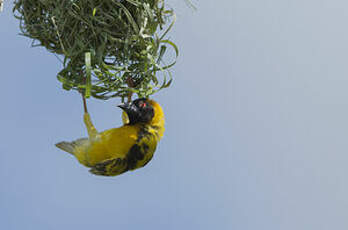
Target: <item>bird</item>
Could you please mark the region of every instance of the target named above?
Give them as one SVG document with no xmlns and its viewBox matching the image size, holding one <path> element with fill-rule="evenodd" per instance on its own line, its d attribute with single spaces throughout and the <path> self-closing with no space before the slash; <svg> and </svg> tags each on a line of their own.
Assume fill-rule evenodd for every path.
<svg viewBox="0 0 348 230">
<path fill-rule="evenodd" d="M 88 134 L 88 138 L 82 138 L 69 142 L 65 141 L 57 143 L 56 147 L 75 156 L 81 164 L 89 168 L 92 174 L 103 176 L 116 176 L 129 171 L 143 167 L 152 159 L 158 143 L 163 136 L 165 128 L 164 129 L 165 120 L 164 113 L 159 103 L 153 100 L 145 98 L 140 98 L 130 102 L 118 105 L 123 111 L 122 119 L 124 124 L 121 127 L 109 129 L 99 133 L 94 126 L 87 110 L 84 114 L 84 121 Z"/>
</svg>

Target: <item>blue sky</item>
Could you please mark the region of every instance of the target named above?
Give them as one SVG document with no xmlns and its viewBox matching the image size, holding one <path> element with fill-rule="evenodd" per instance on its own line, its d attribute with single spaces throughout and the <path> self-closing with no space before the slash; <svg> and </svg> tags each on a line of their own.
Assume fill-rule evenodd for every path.
<svg viewBox="0 0 348 230">
<path fill-rule="evenodd" d="M 174 79 L 172 87 L 155 95 L 154 99 L 160 102 L 166 114 L 166 133 L 158 148 L 154 158 L 145 168 L 113 178 L 93 176 L 71 156 L 55 148 L 55 142 L 86 136 L 82 121 L 82 108 L 80 95 L 62 90 L 55 77 L 61 66 L 55 56 L 40 48 L 30 48 L 30 39 L 18 35 L 18 22 L 12 16 L 10 2 L 5 3 L 4 12 L 0 14 L 1 111 L 0 116 L 0 228 L 9 230 L 26 229 L 100 229 L 105 228 L 134 229 L 154 229 L 287 230 L 336 230 L 348 228 L 348 141 L 348 64 L 348 33 L 346 29 L 348 20 L 348 4 L 344 1 L 299 0 L 289 1 L 269 0 L 265 1 L 247 0 L 196 1 L 197 11 L 193 12 L 180 0 L 168 3 L 176 9 L 178 20 L 170 36 L 180 47 L 180 58 L 173 71 Z M 89 109 L 96 127 L 101 130 L 121 125 L 121 111 L 115 107 L 117 100 L 103 101 L 89 100 Z"/>
</svg>

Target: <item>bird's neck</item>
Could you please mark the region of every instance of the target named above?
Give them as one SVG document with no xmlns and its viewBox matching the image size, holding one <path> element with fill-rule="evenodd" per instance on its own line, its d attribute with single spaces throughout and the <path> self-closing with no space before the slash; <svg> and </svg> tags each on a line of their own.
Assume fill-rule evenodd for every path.
<svg viewBox="0 0 348 230">
<path fill-rule="evenodd" d="M 157 103 L 153 101 L 152 100 L 152 105 L 154 108 L 154 112 L 155 110 L 154 116 L 150 123 L 147 126 L 155 132 L 156 132 L 160 139 L 162 137 L 165 129 L 164 127 L 165 125 L 165 120 L 164 113 L 160 105 Z"/>
</svg>

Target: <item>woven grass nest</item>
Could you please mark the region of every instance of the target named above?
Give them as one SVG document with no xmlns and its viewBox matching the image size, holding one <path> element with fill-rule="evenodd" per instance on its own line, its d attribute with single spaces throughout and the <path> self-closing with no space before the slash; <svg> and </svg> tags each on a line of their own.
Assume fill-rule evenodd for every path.
<svg viewBox="0 0 348 230">
<path fill-rule="evenodd" d="M 33 39 L 33 46 L 43 46 L 52 53 L 62 57 L 63 69 L 58 73 L 57 78 L 62 84 L 64 89 L 69 90 L 73 89 L 84 93 L 86 97 L 92 96 L 101 99 L 108 99 L 112 97 L 126 98 L 130 93 L 135 93 L 144 98 L 170 85 L 171 77 L 168 69 L 174 65 L 178 52 L 176 45 L 165 37 L 175 21 L 175 16 L 172 10 L 165 9 L 164 0 L 33 0 L 15 0 L 13 9 L 15 17 L 20 20 L 20 27 L 22 34 Z M 176 56 L 171 63 L 164 63 L 163 58 L 167 52 L 167 48 L 173 48 Z"/>
</svg>

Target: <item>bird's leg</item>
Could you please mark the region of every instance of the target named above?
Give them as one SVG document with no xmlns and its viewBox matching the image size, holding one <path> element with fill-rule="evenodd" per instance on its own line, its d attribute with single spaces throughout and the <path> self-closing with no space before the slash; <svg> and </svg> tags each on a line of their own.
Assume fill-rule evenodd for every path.
<svg viewBox="0 0 348 230">
<path fill-rule="evenodd" d="M 84 122 L 87 129 L 88 134 L 90 139 L 96 139 L 98 132 L 94 126 L 91 120 L 89 113 L 87 112 L 88 113 L 84 113 Z"/>
<path fill-rule="evenodd" d="M 94 126 L 92 122 L 89 114 L 87 108 L 86 100 L 83 94 L 81 93 L 83 101 L 84 109 L 84 122 L 87 129 L 88 134 L 90 139 L 96 139 L 98 132 Z"/>
</svg>

